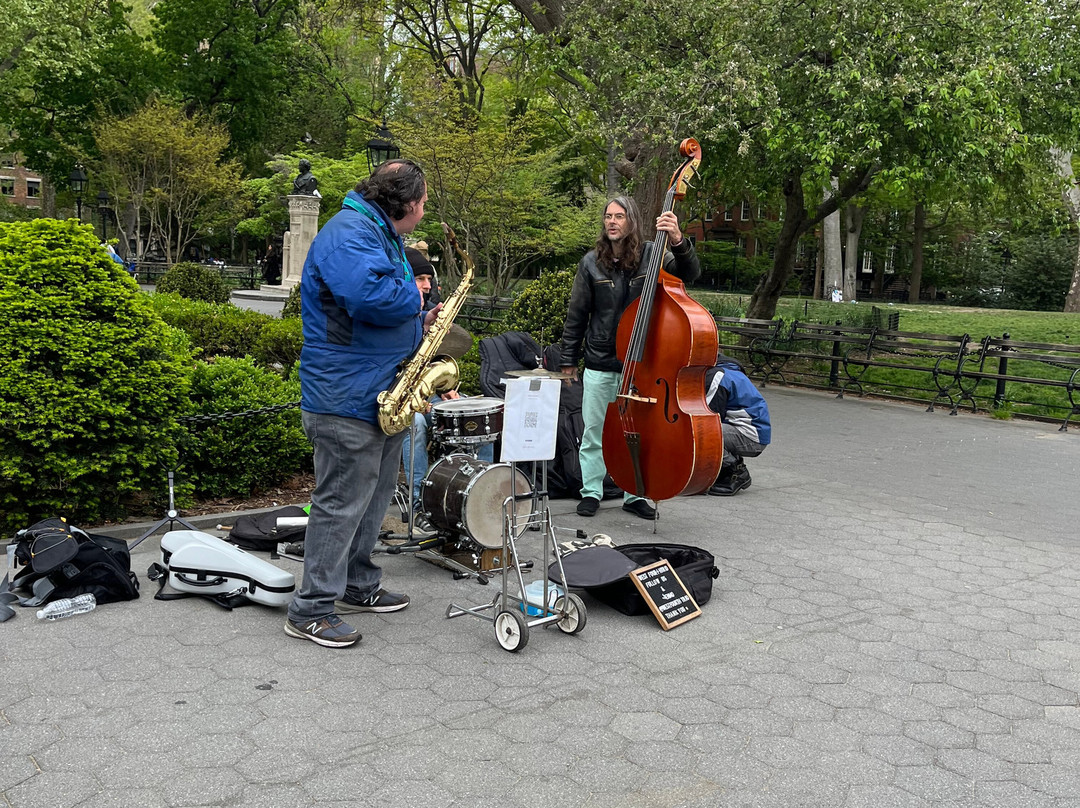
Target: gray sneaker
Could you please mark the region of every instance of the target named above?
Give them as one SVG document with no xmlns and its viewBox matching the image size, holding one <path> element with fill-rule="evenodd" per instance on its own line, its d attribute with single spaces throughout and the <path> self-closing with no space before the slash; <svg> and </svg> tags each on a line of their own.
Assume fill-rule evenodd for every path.
<svg viewBox="0 0 1080 808">
<path fill-rule="evenodd" d="M 361 633 L 334 614 L 320 619 L 312 619 L 296 622 L 287 619 L 284 626 L 285 633 L 290 636 L 309 640 L 326 647 L 348 647 L 361 640 Z"/>
<path fill-rule="evenodd" d="M 406 608 L 410 602 L 410 598 L 406 594 L 393 593 L 381 588 L 376 593 L 360 601 L 355 601 L 344 599 L 336 601 L 335 607 L 337 611 L 343 614 L 348 614 L 372 612 L 380 613 L 395 612 Z"/>
<path fill-rule="evenodd" d="M 413 529 L 412 534 L 414 538 L 431 538 L 437 535 L 438 531 L 430 522 L 424 514 L 416 513 L 414 517 Z"/>
</svg>

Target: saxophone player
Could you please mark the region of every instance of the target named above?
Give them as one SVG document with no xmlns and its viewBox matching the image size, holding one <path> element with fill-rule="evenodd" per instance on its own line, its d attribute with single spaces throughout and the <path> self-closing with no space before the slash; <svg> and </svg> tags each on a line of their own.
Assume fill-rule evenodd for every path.
<svg viewBox="0 0 1080 808">
<path fill-rule="evenodd" d="M 304 343 L 300 366 L 302 425 L 313 446 L 316 483 L 306 535 L 303 581 L 290 605 L 284 628 L 286 634 L 328 647 L 351 647 L 362 635 L 339 615 L 398 611 L 410 605 L 407 595 L 390 592 L 381 586 L 381 570 L 370 557 L 396 484 L 404 434 L 387 435 L 379 426 L 377 396 L 393 382 L 398 367 L 421 343 L 422 333 L 434 323 L 440 308 L 423 312 L 421 296 L 405 257 L 402 236 L 415 228 L 423 216 L 428 192 L 424 173 L 414 162 L 400 158 L 380 165 L 345 198 L 342 208 L 317 235 L 306 257 L 301 283 Z"/>
</svg>

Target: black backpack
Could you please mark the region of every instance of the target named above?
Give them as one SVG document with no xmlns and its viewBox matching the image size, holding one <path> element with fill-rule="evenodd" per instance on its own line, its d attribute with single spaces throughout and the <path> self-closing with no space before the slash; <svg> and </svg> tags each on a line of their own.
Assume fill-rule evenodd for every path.
<svg viewBox="0 0 1080 808">
<path fill-rule="evenodd" d="M 306 518 L 309 514 L 300 506 L 285 506 L 278 509 L 254 516 L 246 515 L 237 518 L 227 537 L 228 541 L 243 549 L 251 551 L 269 551 L 274 558 L 279 543 L 292 543 L 305 541 L 306 526 L 277 528 L 278 517 L 291 517 Z"/>
<path fill-rule="evenodd" d="M 137 576 L 130 570 L 130 551 L 125 541 L 98 534 L 90 534 L 68 523 L 64 518 L 49 518 L 18 532 L 15 537 L 15 559 L 20 568 L 11 581 L 11 591 L 29 593 L 18 600 L 22 606 L 37 606 L 54 600 L 92 593 L 99 604 L 135 599 L 140 595 Z"/>
</svg>

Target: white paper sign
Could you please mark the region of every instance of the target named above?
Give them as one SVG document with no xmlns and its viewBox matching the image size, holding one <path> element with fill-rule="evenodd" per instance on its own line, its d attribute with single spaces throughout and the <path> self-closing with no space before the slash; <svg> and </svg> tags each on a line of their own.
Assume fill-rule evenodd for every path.
<svg viewBox="0 0 1080 808">
<path fill-rule="evenodd" d="M 558 415 L 562 381 L 555 378 L 524 378 L 503 379 L 506 389 L 500 462 L 544 461 L 554 459 L 555 453 Z"/>
</svg>

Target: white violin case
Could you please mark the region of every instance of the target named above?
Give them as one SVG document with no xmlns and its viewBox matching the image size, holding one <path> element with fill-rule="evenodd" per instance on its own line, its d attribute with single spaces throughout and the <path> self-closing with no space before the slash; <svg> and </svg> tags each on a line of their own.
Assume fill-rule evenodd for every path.
<svg viewBox="0 0 1080 808">
<path fill-rule="evenodd" d="M 246 600 L 264 605 L 277 607 L 289 605 L 296 587 L 294 575 L 221 539 L 200 531 L 179 530 L 166 533 L 161 540 L 161 562 L 151 567 L 147 574 L 154 580 L 165 578 L 161 585 L 167 584 L 181 594 L 205 596 L 229 608 Z M 171 598 L 159 592 L 159 600 Z"/>
</svg>

